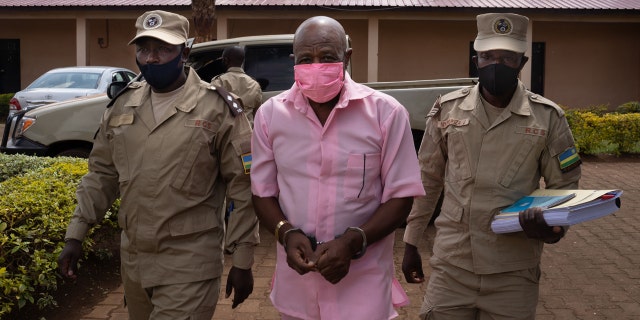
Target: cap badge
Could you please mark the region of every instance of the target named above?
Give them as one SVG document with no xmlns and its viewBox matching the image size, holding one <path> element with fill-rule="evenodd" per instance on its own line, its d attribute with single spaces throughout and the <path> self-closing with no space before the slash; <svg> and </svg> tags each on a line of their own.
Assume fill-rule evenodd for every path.
<svg viewBox="0 0 640 320">
<path fill-rule="evenodd" d="M 145 29 L 154 29 L 160 27 L 162 23 L 162 17 L 157 14 L 152 14 L 148 16 L 147 16 L 145 20 L 143 25 Z"/>
<path fill-rule="evenodd" d="M 512 25 L 511 21 L 505 18 L 500 18 L 495 21 L 493 25 L 494 32 L 498 34 L 507 34 L 511 33 L 512 29 Z"/>
</svg>

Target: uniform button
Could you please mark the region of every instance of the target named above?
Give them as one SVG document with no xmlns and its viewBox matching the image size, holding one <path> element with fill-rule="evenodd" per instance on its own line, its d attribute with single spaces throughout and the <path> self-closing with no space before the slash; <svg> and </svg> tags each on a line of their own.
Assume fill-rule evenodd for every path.
<svg viewBox="0 0 640 320">
<path fill-rule="evenodd" d="M 536 94 L 534 94 L 530 97 L 533 99 L 537 99 L 538 97 L 538 95 Z"/>
<path fill-rule="evenodd" d="M 462 91 L 462 93 L 466 94 L 469 93 L 469 89 L 468 88 L 464 88 Z"/>
</svg>

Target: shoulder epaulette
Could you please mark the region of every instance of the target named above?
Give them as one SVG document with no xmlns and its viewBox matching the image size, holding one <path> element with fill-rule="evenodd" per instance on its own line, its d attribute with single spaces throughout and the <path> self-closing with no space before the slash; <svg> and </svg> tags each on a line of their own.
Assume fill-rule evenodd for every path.
<svg viewBox="0 0 640 320">
<path fill-rule="evenodd" d="M 231 95 L 227 90 L 222 87 L 212 85 L 211 84 L 210 89 L 217 92 L 223 99 L 227 105 L 229 109 L 233 115 L 235 117 L 244 112 L 240 102 Z"/>
<path fill-rule="evenodd" d="M 445 102 L 454 100 L 465 97 L 470 93 L 471 89 L 472 88 L 466 87 L 465 87 L 445 94 L 441 96 L 440 100 L 440 104 Z"/>
<path fill-rule="evenodd" d="M 441 101 L 442 95 L 439 95 L 429 112 L 426 116 L 428 118 L 432 117 L 438 114 L 441 108 Z"/>
<path fill-rule="evenodd" d="M 559 116 L 560 116 L 564 115 L 564 111 L 562 108 L 552 101 L 538 94 L 533 93 L 529 95 L 529 100 L 535 103 L 537 103 L 548 106 L 554 108 L 557 112 Z"/>
<path fill-rule="evenodd" d="M 465 97 L 469 94 L 471 88 L 461 88 L 463 89 L 456 90 L 439 96 L 433 105 L 426 118 L 433 117 L 439 113 L 442 108 L 442 103 L 449 101 L 455 100 L 460 98 Z"/>
</svg>

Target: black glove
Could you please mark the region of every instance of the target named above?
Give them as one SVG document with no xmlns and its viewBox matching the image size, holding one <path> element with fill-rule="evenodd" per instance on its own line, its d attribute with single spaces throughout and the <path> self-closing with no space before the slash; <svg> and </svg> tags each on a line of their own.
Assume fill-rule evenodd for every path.
<svg viewBox="0 0 640 320">
<path fill-rule="evenodd" d="M 74 239 L 67 240 L 63 249 L 58 258 L 58 265 L 60 273 L 65 277 L 75 279 L 77 276 L 77 268 L 78 262 L 82 254 L 82 242 L 78 240 Z"/>
<path fill-rule="evenodd" d="M 549 244 L 556 243 L 564 236 L 566 231 L 563 227 L 557 226 L 552 227 L 548 225 L 544 219 L 542 208 L 537 207 L 533 207 L 520 212 L 519 215 L 519 222 L 523 230 L 527 236 L 529 238 L 541 240 Z"/>
<path fill-rule="evenodd" d="M 234 267 L 231 267 L 228 276 L 226 286 L 226 294 L 225 298 L 229 298 L 231 294 L 232 290 L 235 290 L 232 305 L 232 309 L 237 307 L 240 304 L 252 293 L 254 285 L 254 281 L 251 269 L 247 269 L 247 270 Z"/>
</svg>

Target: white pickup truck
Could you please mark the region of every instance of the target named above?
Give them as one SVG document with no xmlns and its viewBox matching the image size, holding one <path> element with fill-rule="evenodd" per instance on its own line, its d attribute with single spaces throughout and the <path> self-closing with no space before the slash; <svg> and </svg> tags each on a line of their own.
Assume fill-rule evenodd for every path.
<svg viewBox="0 0 640 320">
<path fill-rule="evenodd" d="M 12 115 L 8 118 L 0 146 L 0 152 L 11 153 L 20 153 L 45 156 L 67 156 L 88 157 L 99 122 L 109 100 L 106 93 L 52 104 Z M 210 81 L 212 77 L 225 71 L 219 59 L 225 47 L 239 45 L 245 47 L 245 72 L 255 78 L 262 85 L 265 100 L 284 90 L 290 88 L 294 81 L 293 74 L 293 61 L 290 57 L 292 50 L 293 35 L 270 35 L 245 37 L 193 44 L 188 63 L 197 70 L 203 80 Z M 366 85 L 384 92 L 394 97 L 408 110 L 415 143 L 419 145 L 425 125 L 425 116 L 438 96 L 456 89 L 474 84 L 475 78 L 448 79 L 366 83 Z"/>
</svg>

